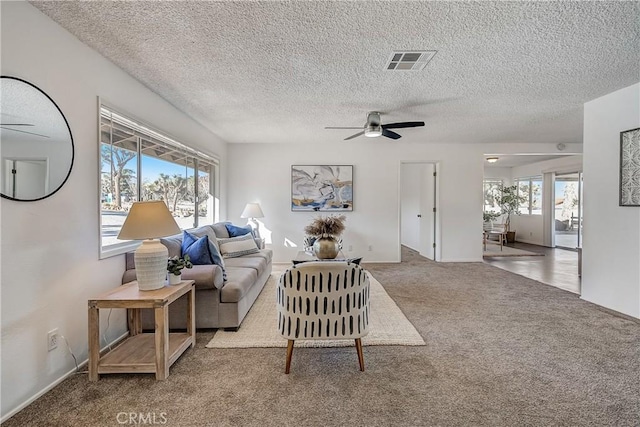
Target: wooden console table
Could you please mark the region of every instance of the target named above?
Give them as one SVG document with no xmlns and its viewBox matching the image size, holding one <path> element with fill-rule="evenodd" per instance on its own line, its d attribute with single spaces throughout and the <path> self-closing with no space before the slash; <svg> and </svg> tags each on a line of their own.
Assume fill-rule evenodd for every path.
<svg viewBox="0 0 640 427">
<path fill-rule="evenodd" d="M 163 380 L 168 377 L 170 367 L 186 349 L 195 345 L 195 289 L 193 280 L 187 280 L 173 286 L 167 286 L 153 291 L 140 291 L 136 282 L 131 282 L 110 291 L 97 298 L 88 301 L 89 365 L 89 381 L 97 381 L 100 374 L 117 373 L 155 373 L 156 379 Z M 101 357 L 100 353 L 99 322 L 99 308 L 126 308 L 128 313 L 129 335 L 122 343 Z M 187 333 L 169 333 L 169 323 L 168 308 L 170 303 L 188 293 L 187 326 Z M 142 333 L 140 314 L 142 308 L 154 309 L 156 327 L 154 333 Z"/>
</svg>

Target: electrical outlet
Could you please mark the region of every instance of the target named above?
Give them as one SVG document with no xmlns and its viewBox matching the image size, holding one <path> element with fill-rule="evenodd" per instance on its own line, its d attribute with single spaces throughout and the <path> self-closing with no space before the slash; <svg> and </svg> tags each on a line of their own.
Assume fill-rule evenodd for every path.
<svg viewBox="0 0 640 427">
<path fill-rule="evenodd" d="M 58 329 L 56 328 L 48 332 L 47 338 L 48 346 L 48 351 L 51 351 L 58 347 L 58 342 L 59 338 Z"/>
<path fill-rule="evenodd" d="M 368 247 L 368 251 L 372 251 L 373 249 L 372 245 L 369 245 Z"/>
</svg>

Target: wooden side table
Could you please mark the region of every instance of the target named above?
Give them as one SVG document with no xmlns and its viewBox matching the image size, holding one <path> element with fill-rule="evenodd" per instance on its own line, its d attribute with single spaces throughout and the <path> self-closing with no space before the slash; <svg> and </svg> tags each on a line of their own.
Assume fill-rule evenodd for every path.
<svg viewBox="0 0 640 427">
<path fill-rule="evenodd" d="M 155 373 L 156 380 L 165 380 L 168 376 L 170 367 L 188 347 L 195 347 L 195 289 L 193 280 L 187 280 L 173 286 L 167 286 L 153 291 L 140 291 L 136 281 L 126 284 L 88 301 L 89 365 L 89 381 L 97 381 L 100 374 L 117 373 Z M 99 320 L 99 310 L 103 308 L 126 308 L 128 312 L 129 336 L 113 350 L 100 357 Z M 188 293 L 187 326 L 187 333 L 169 333 L 169 323 L 168 308 L 170 303 Z M 140 314 L 141 308 L 150 308 L 154 310 L 155 320 L 155 333 L 142 333 Z"/>
</svg>

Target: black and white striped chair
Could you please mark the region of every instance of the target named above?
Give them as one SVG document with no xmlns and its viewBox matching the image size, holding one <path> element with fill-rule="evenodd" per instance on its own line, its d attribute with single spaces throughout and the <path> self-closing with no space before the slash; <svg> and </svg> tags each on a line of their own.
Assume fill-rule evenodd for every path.
<svg viewBox="0 0 640 427">
<path fill-rule="evenodd" d="M 364 362 L 361 338 L 368 333 L 370 307 L 369 278 L 366 270 L 354 263 L 333 261 L 313 261 L 295 265 L 284 272 L 280 278 L 277 288 L 278 329 L 280 334 L 288 340 L 285 374 L 289 373 L 295 340 L 321 340 L 354 339 L 357 351 L 360 370 L 364 372 Z"/>
</svg>

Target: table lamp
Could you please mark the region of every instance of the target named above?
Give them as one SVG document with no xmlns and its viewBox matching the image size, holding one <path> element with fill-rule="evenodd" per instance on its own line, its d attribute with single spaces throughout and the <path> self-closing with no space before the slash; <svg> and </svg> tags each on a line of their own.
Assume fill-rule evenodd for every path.
<svg viewBox="0 0 640 427">
<path fill-rule="evenodd" d="M 167 271 L 168 250 L 157 238 L 179 233 L 180 229 L 164 201 L 145 201 L 141 202 L 134 202 L 128 214 L 117 238 L 123 240 L 144 240 L 134 254 L 134 259 L 139 290 L 144 291 L 158 289 L 164 287 Z"/>
<path fill-rule="evenodd" d="M 254 219 L 265 217 L 259 203 L 247 203 L 240 217 L 243 218 L 248 218 L 255 227 L 255 237 L 260 239 L 259 227 L 259 223 Z"/>
</svg>

